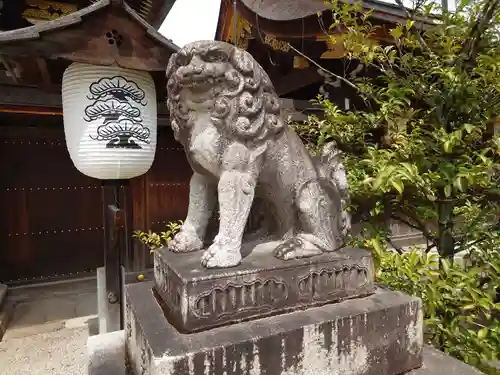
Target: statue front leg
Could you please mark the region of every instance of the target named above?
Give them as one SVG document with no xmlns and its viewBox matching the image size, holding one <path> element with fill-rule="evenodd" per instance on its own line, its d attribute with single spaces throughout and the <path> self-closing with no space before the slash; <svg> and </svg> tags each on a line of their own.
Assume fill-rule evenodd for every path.
<svg viewBox="0 0 500 375">
<path fill-rule="evenodd" d="M 188 214 L 180 230 L 168 244 L 168 248 L 172 251 L 177 252 L 189 252 L 203 249 L 203 243 L 207 226 L 212 214 L 215 202 L 216 186 L 215 181 L 211 180 L 205 176 L 195 172 L 191 178 L 190 183 L 190 188 Z"/>
<path fill-rule="evenodd" d="M 220 221 L 218 234 L 215 238 L 213 244 L 204 253 L 202 257 L 202 265 L 207 268 L 225 268 L 237 266 L 242 260 L 241 249 L 243 234 L 248 218 L 254 197 L 256 185 L 261 165 L 260 156 L 264 149 L 251 151 L 239 143 L 235 143 L 229 147 L 224 156 L 223 163 L 223 170 L 219 180 L 218 189 Z"/>
</svg>

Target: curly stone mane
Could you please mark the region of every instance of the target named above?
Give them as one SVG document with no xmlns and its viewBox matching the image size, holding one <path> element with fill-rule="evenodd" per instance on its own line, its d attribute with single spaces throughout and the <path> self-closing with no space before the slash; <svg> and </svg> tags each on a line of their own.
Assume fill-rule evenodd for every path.
<svg viewBox="0 0 500 375">
<path fill-rule="evenodd" d="M 217 129 L 231 139 L 236 139 L 245 143 L 259 144 L 268 139 L 273 139 L 285 129 L 285 123 L 280 114 L 280 103 L 270 79 L 267 74 L 248 52 L 236 48 L 228 43 L 209 41 L 199 41 L 187 45 L 171 57 L 167 68 L 168 90 L 167 105 L 171 115 L 172 127 L 181 131 L 189 131 L 189 109 L 180 98 L 182 89 L 190 87 L 189 77 L 195 76 L 196 83 L 203 83 L 203 93 L 210 93 L 209 100 L 214 100 L 210 116 Z"/>
</svg>

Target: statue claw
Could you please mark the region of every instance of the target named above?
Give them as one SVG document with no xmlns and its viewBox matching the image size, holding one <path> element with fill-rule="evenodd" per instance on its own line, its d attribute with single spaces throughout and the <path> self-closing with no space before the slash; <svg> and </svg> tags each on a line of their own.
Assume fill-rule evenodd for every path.
<svg viewBox="0 0 500 375">
<path fill-rule="evenodd" d="M 203 254 L 201 258 L 201 263 L 203 267 L 208 268 L 227 268 L 236 266 L 240 264 L 242 258 L 240 252 L 239 247 L 228 246 L 224 244 L 213 243 Z"/>
<path fill-rule="evenodd" d="M 203 242 L 199 239 L 197 235 L 181 229 L 181 231 L 174 236 L 174 238 L 167 243 L 167 246 L 170 251 L 177 252 L 191 252 L 203 249 Z"/>
<path fill-rule="evenodd" d="M 306 246 L 303 240 L 297 237 L 294 237 L 284 242 L 278 246 L 276 248 L 273 252 L 273 254 L 277 259 L 284 260 L 289 260 L 310 257 L 323 254 L 322 250 L 315 246 Z"/>
</svg>

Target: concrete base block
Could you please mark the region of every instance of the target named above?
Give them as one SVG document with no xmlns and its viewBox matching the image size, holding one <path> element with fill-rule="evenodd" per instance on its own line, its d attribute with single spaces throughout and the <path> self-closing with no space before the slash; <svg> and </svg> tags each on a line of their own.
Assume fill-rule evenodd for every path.
<svg viewBox="0 0 500 375">
<path fill-rule="evenodd" d="M 343 375 L 350 374 L 363 375 L 481 375 L 481 372 L 431 347 L 421 345 L 421 321 L 419 301 L 398 293 L 379 291 L 371 297 L 274 317 L 235 325 L 194 334 L 176 334 L 165 320 L 148 287 L 139 284 L 128 289 L 126 330 L 92 337 L 88 339 L 89 375 L 164 375 L 168 374 L 251 375 L 263 374 L 274 375 Z M 133 302 L 140 302 L 138 306 L 132 306 Z"/>
<path fill-rule="evenodd" d="M 92 336 L 90 336 L 87 341 L 88 363 L 88 375 L 125 375 L 125 332 L 124 330 Z"/>
<path fill-rule="evenodd" d="M 224 375 L 397 375 L 405 373 L 422 365 L 423 338 L 421 300 L 396 292 L 379 289 L 371 296 L 240 323 L 189 334 L 181 334 L 168 322 L 152 290 L 152 284 L 127 285 L 126 314 L 126 348 L 129 373 L 136 375 L 201 375 L 205 374 Z"/>
<path fill-rule="evenodd" d="M 423 365 L 419 368 L 406 373 L 406 375 L 440 375 L 444 374 L 451 375 L 482 375 L 483 373 L 478 370 L 459 361 L 429 346 L 424 346 L 423 351 Z M 103 353 L 103 359 L 115 362 L 117 360 L 113 356 Z M 121 375 L 129 375 L 130 373 L 125 373 L 125 366 L 123 366 L 123 373 L 114 372 L 110 372 L 110 375 L 120 374 Z M 125 343 L 123 339 L 122 344 L 123 351 L 125 354 Z M 113 348 L 102 348 L 104 353 L 105 352 Z M 333 372 L 329 375 L 335 375 L 339 372 Z M 89 372 L 89 375 L 95 375 L 95 373 Z M 122 358 L 123 363 L 126 358 Z M 385 374 L 376 374 L 379 375 L 387 375 Z"/>
</svg>

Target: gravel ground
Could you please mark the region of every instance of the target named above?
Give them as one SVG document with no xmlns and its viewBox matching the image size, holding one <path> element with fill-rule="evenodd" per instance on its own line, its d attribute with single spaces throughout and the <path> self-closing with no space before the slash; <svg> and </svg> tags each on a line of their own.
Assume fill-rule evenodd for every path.
<svg viewBox="0 0 500 375">
<path fill-rule="evenodd" d="M 87 374 L 86 342 L 88 335 L 88 329 L 86 328 L 68 329 L 63 329 L 58 331 L 19 338 L 14 338 L 0 342 L 0 375 L 83 375 Z"/>
</svg>

